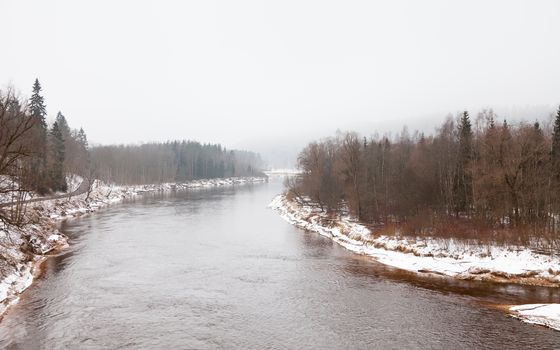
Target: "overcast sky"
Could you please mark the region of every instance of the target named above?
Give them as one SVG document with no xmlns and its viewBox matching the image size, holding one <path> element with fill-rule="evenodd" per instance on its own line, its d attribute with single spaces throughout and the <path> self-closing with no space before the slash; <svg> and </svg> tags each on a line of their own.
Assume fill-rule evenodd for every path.
<svg viewBox="0 0 560 350">
<path fill-rule="evenodd" d="M 29 96 L 33 80 L 38 76 L 43 86 L 50 117 L 61 109 L 73 127 L 83 126 L 91 140 L 100 143 L 121 143 L 186 138 L 238 147 L 274 148 L 284 140 L 288 149 L 305 139 L 333 133 L 336 129 L 393 130 L 405 122 L 413 128 L 433 129 L 446 115 L 466 108 L 474 111 L 491 105 L 501 111 L 519 107 L 551 108 L 560 102 L 560 1 L 325 1 L 138 1 L 48 1 L 0 0 L 3 34 L 0 46 L 0 84 L 12 84 Z"/>
</svg>

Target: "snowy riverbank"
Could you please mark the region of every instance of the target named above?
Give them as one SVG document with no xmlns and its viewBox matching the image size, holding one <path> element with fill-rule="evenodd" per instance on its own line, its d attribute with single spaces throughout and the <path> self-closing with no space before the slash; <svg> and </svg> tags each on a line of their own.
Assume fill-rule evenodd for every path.
<svg viewBox="0 0 560 350">
<path fill-rule="evenodd" d="M 514 249 L 496 246 L 474 246 L 465 244 L 455 240 L 431 239 L 421 237 L 417 238 L 377 235 L 366 227 L 346 216 L 331 217 L 321 211 L 293 200 L 289 200 L 283 195 L 278 195 L 268 206 L 277 211 L 286 221 L 300 228 L 318 233 L 328 237 L 349 250 L 372 257 L 381 263 L 402 269 L 419 273 L 429 273 L 448 276 L 455 278 L 556 287 L 560 287 L 560 257 L 537 254 L 527 249 Z M 541 324 L 560 330 L 560 304 L 538 304 L 539 307 L 522 305 L 509 309 L 513 316 L 528 322 Z"/>
<path fill-rule="evenodd" d="M 266 178 L 258 177 L 195 180 L 185 183 L 170 183 L 135 186 L 117 186 L 105 184 L 98 181 L 94 184 L 88 200 L 86 193 L 67 198 L 49 199 L 27 204 L 25 219 L 28 223 L 19 228 L 0 224 L 0 316 L 11 305 L 17 301 L 20 294 L 31 285 L 40 263 L 51 253 L 67 246 L 67 238 L 58 231 L 59 223 L 63 220 L 90 213 L 114 203 L 146 193 L 220 186 L 239 185 L 266 181 Z"/>
<path fill-rule="evenodd" d="M 549 327 L 560 331 L 560 304 L 527 304 L 510 307 L 509 311 L 511 312 L 513 317 L 517 318 L 525 322 Z"/>
</svg>

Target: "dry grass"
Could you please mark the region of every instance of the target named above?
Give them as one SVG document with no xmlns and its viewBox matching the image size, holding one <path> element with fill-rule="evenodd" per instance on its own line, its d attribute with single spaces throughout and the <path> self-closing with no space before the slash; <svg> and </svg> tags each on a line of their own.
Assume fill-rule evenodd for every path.
<svg viewBox="0 0 560 350">
<path fill-rule="evenodd" d="M 483 220 L 457 217 L 445 217 L 441 218 L 429 215 L 418 215 L 401 222 L 390 222 L 380 225 L 366 225 L 377 235 L 381 235 L 413 238 L 420 237 L 441 239 L 443 245 L 451 239 L 462 242 L 468 245 L 486 246 L 490 248 L 491 246 L 520 247 L 527 247 L 537 252 L 545 254 L 557 254 L 560 249 L 560 235 L 551 234 L 544 228 L 529 225 L 514 227 L 492 225 Z"/>
</svg>

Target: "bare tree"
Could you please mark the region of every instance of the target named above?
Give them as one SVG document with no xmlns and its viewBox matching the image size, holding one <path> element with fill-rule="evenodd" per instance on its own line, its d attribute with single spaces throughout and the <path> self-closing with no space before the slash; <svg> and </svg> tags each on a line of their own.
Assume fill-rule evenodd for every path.
<svg viewBox="0 0 560 350">
<path fill-rule="evenodd" d="M 24 160 L 30 156 L 32 151 L 30 148 L 31 140 L 30 135 L 35 123 L 28 113 L 26 104 L 14 94 L 14 89 L 10 87 L 4 92 L 0 92 L 0 193 L 14 202 L 19 203 L 24 198 L 27 191 L 25 185 L 30 174 Z M 13 224 L 17 224 L 21 223 L 23 209 L 24 205 L 17 205 L 11 207 L 9 211 L 4 210 L 0 211 L 0 220 L 7 223 Z"/>
<path fill-rule="evenodd" d="M 540 123 L 496 124 L 494 113 L 490 110 L 480 113 L 473 130 L 467 113 L 462 113 L 456 120 L 449 116 L 433 136 L 415 133 L 411 137 L 406 130 L 391 141 L 388 137 L 361 140 L 356 133 L 339 134 L 335 137 L 311 143 L 301 151 L 298 162 L 303 174 L 288 184 L 299 197 L 308 197 L 325 211 L 338 211 L 346 207 L 362 221 L 377 224 L 401 224 L 401 230 L 415 234 L 422 232 L 438 235 L 452 235 L 487 240 L 501 235 L 510 243 L 544 242 L 552 245 L 559 236 L 558 228 L 560 187 L 556 182 L 558 169 L 557 150 L 560 138 L 560 111 L 554 129 L 541 127 Z"/>
</svg>

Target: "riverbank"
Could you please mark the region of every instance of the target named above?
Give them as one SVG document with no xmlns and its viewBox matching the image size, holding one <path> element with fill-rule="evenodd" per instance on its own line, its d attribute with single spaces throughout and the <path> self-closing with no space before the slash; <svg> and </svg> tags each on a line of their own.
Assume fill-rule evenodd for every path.
<svg viewBox="0 0 560 350">
<path fill-rule="evenodd" d="M 347 216 L 331 216 L 313 207 L 304 204 L 294 199 L 289 199 L 284 195 L 278 195 L 268 206 L 275 210 L 288 222 L 302 229 L 316 232 L 329 238 L 344 247 L 356 253 L 370 256 L 381 263 L 405 270 L 416 272 L 447 276 L 454 278 L 551 287 L 560 287 L 560 257 L 538 254 L 523 248 L 469 245 L 457 240 L 404 237 L 379 235 Z M 531 312 L 513 307 L 509 310 L 513 316 L 528 322 L 542 324 L 557 329 L 550 324 L 560 325 L 560 316 L 556 304 L 550 304 L 550 308 L 540 308 L 537 312 L 543 312 L 546 317 L 537 317 L 535 309 Z M 552 310 L 556 312 L 554 317 Z"/>
<path fill-rule="evenodd" d="M 20 294 L 31 285 L 41 262 L 49 255 L 67 247 L 67 238 L 58 231 L 59 224 L 64 220 L 69 219 L 93 212 L 112 204 L 147 193 L 210 187 L 239 185 L 266 181 L 264 177 L 244 177 L 235 178 L 196 180 L 184 183 L 170 183 L 134 186 L 119 186 L 105 184 L 96 180 L 88 199 L 86 193 L 66 198 L 48 199 L 28 204 L 25 216 L 26 224 L 21 227 L 8 226 L 0 224 L 0 280 L 0 316 L 12 305 L 17 302 Z"/>
<path fill-rule="evenodd" d="M 551 328 L 560 331 L 560 304 L 526 304 L 509 307 L 509 311 L 512 315 L 512 316 L 528 323 L 539 325 Z"/>
</svg>

